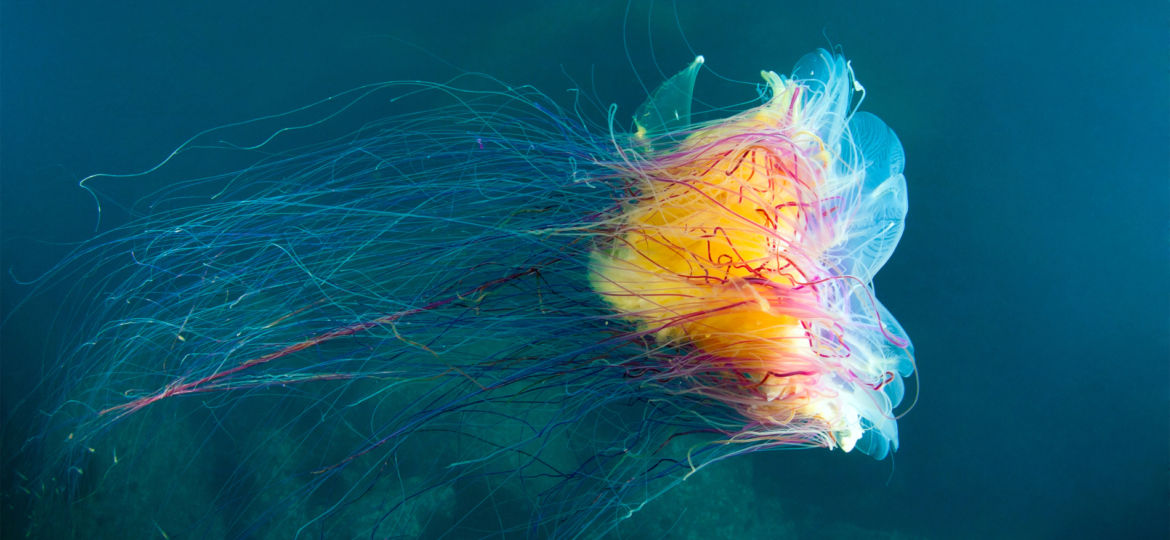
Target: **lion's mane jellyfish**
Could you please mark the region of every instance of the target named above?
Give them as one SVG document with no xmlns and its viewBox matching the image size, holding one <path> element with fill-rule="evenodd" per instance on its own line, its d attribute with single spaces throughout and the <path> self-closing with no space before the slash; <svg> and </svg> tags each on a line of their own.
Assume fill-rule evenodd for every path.
<svg viewBox="0 0 1170 540">
<path fill-rule="evenodd" d="M 663 83 L 636 112 L 631 134 L 614 128 L 615 111 L 582 98 L 568 108 L 529 87 L 508 87 L 483 76 L 465 76 L 447 84 L 387 83 L 363 87 L 289 113 L 211 130 L 185 143 L 161 164 L 141 174 L 87 179 L 84 187 L 98 192 L 104 182 L 147 182 L 172 173 L 162 190 L 130 206 L 135 219 L 84 244 L 38 283 L 38 294 L 61 299 L 51 331 L 63 337 L 38 391 L 56 396 L 18 409 L 45 421 L 18 451 L 32 534 L 89 537 L 580 537 L 629 526 L 647 503 L 715 461 L 763 449 L 821 447 L 884 457 L 898 446 L 895 411 L 914 366 L 907 335 L 873 294 L 872 279 L 900 240 L 907 204 L 901 145 L 883 121 L 857 110 L 859 85 L 843 57 L 821 50 L 803 58 L 789 77 L 765 71 L 762 104 L 721 119 L 692 121 L 692 89 L 703 59 Z M 376 113 L 385 120 L 344 123 Z M 190 175 L 191 162 L 214 171 Z"/>
</svg>

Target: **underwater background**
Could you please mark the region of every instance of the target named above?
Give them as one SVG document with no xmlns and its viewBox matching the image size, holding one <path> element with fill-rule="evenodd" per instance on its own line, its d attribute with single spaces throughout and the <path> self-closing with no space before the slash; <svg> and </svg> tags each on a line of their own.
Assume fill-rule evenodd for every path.
<svg viewBox="0 0 1170 540">
<path fill-rule="evenodd" d="M 901 448 L 887 461 L 821 450 L 758 453 L 716 463 L 647 507 L 638 518 L 661 524 L 662 536 L 684 538 L 1170 538 L 1170 121 L 1170 13 L 1166 3 L 1048 2 L 913 3 L 675 2 L 324 2 L 46 3 L 9 0 L 0 5 L 0 214 L 3 280 L 0 372 L 4 425 L 4 537 L 22 537 L 26 519 L 14 496 L 15 472 L 27 464 L 12 456 L 36 421 L 27 404 L 14 416 L 16 403 L 37 403 L 36 384 L 53 337 L 43 330 L 58 306 L 39 298 L 11 314 L 28 289 L 19 282 L 36 277 L 94 231 L 96 206 L 77 180 L 97 172 L 132 172 L 149 168 L 191 135 L 210 127 L 291 109 L 363 84 L 388 80 L 444 81 L 464 72 L 479 72 L 571 102 L 574 87 L 618 108 L 618 121 L 625 122 L 654 86 L 702 53 L 708 70 L 699 76 L 695 97 L 725 104 L 753 98 L 719 76 L 754 82 L 760 69 L 785 72 L 801 54 L 839 44 L 868 92 L 863 106 L 892 126 L 906 148 L 910 209 L 901 245 L 875 281 L 878 294 L 914 339 L 920 386 L 916 407 L 900 420 Z M 160 187 L 112 180 L 102 188 L 129 202 Z M 105 207 L 102 230 L 127 219 L 117 207 Z M 96 531 L 78 537 L 119 537 L 118 530 Z"/>
</svg>

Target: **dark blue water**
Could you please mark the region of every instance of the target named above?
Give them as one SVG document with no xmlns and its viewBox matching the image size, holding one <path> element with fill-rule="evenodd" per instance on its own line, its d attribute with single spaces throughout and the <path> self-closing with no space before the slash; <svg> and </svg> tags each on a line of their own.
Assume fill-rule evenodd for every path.
<svg viewBox="0 0 1170 540">
<path fill-rule="evenodd" d="M 877 292 L 915 340 L 921 384 L 917 407 L 901 421 L 902 447 L 892 462 L 827 452 L 764 453 L 722 463 L 708 471 L 700 490 L 685 483 L 676 496 L 648 510 L 696 537 L 1163 538 L 1170 536 L 1170 227 L 1170 14 L 1164 2 L 1116 3 L 1017 2 L 782 5 L 756 2 L 682 3 L 656 2 L 374 2 L 340 7 L 328 2 L 47 3 L 10 0 L 0 6 L 0 172 L 4 317 L 26 291 L 14 280 L 34 277 L 94 230 L 96 207 L 76 181 L 90 173 L 138 171 L 153 165 L 188 136 L 208 127 L 293 108 L 363 83 L 396 79 L 444 80 L 466 71 L 483 72 L 569 100 L 568 88 L 581 88 L 630 114 L 651 87 L 701 52 L 715 74 L 752 81 L 761 68 L 785 72 L 805 51 L 841 44 L 868 92 L 864 107 L 882 117 L 899 135 L 906 150 L 911 209 L 903 242 L 876 282 Z M 34 303 L 3 326 L 2 375 L 5 467 L 34 414 L 9 418 L 40 373 L 46 325 L 54 306 Z M 752 98 L 707 71 L 695 93 L 723 103 Z M 20 532 L 22 516 L 5 497 L 4 536 Z M 108 189 L 126 201 L 151 190 L 150 186 L 112 183 Z M 116 206 L 109 206 L 103 228 L 126 218 Z M 13 471 L 5 470 L 5 493 L 12 492 Z"/>
</svg>

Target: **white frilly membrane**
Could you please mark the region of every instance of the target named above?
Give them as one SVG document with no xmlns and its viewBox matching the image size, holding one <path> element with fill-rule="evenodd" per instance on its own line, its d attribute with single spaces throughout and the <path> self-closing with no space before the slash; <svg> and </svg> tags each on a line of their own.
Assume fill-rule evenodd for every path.
<svg viewBox="0 0 1170 540">
<path fill-rule="evenodd" d="M 826 177 L 824 196 L 844 201 L 845 226 L 837 228 L 824 253 L 824 265 L 855 279 L 836 280 L 823 301 L 847 321 L 844 342 L 851 355 L 837 370 L 855 377 L 831 376 L 824 380 L 829 398 L 816 402 L 817 414 L 827 420 L 842 451 L 857 449 L 880 460 L 898 447 L 898 430 L 894 410 L 903 400 L 905 389 L 903 379 L 915 371 L 912 345 L 903 328 L 873 294 L 872 279 L 891 256 L 902 235 L 908 206 L 903 147 L 894 132 L 878 117 L 865 111 L 851 111 L 854 91 L 863 91 L 848 62 L 823 50 L 805 56 L 795 66 L 793 78 L 814 91 L 804 102 L 801 125 L 821 138 L 825 146 L 838 152 Z M 775 95 L 783 95 L 786 85 L 784 79 L 772 73 L 765 75 Z"/>
</svg>

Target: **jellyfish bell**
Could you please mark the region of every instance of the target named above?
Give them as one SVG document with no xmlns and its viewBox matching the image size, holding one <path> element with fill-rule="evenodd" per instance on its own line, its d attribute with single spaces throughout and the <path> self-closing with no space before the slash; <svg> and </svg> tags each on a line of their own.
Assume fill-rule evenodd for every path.
<svg viewBox="0 0 1170 540">
<path fill-rule="evenodd" d="M 703 57 L 664 83 L 636 113 L 634 141 L 647 152 L 626 161 L 636 195 L 625 201 L 611 237 L 591 257 L 591 284 L 616 312 L 659 342 L 681 349 L 667 377 L 686 379 L 687 391 L 710 396 L 736 409 L 746 421 L 742 430 L 731 435 L 731 440 L 821 446 L 851 451 L 869 433 L 861 449 L 880 459 L 898 444 L 893 408 L 902 400 L 901 379 L 913 370 L 909 345 L 897 324 L 873 297 L 869 282 L 891 253 L 902 232 L 906 204 L 901 143 L 877 117 L 850 111 L 855 83 L 850 65 L 842 58 L 820 50 L 801 59 L 792 78 L 763 71 L 771 96 L 764 104 L 717 122 L 690 126 L 690 93 Z"/>
</svg>

